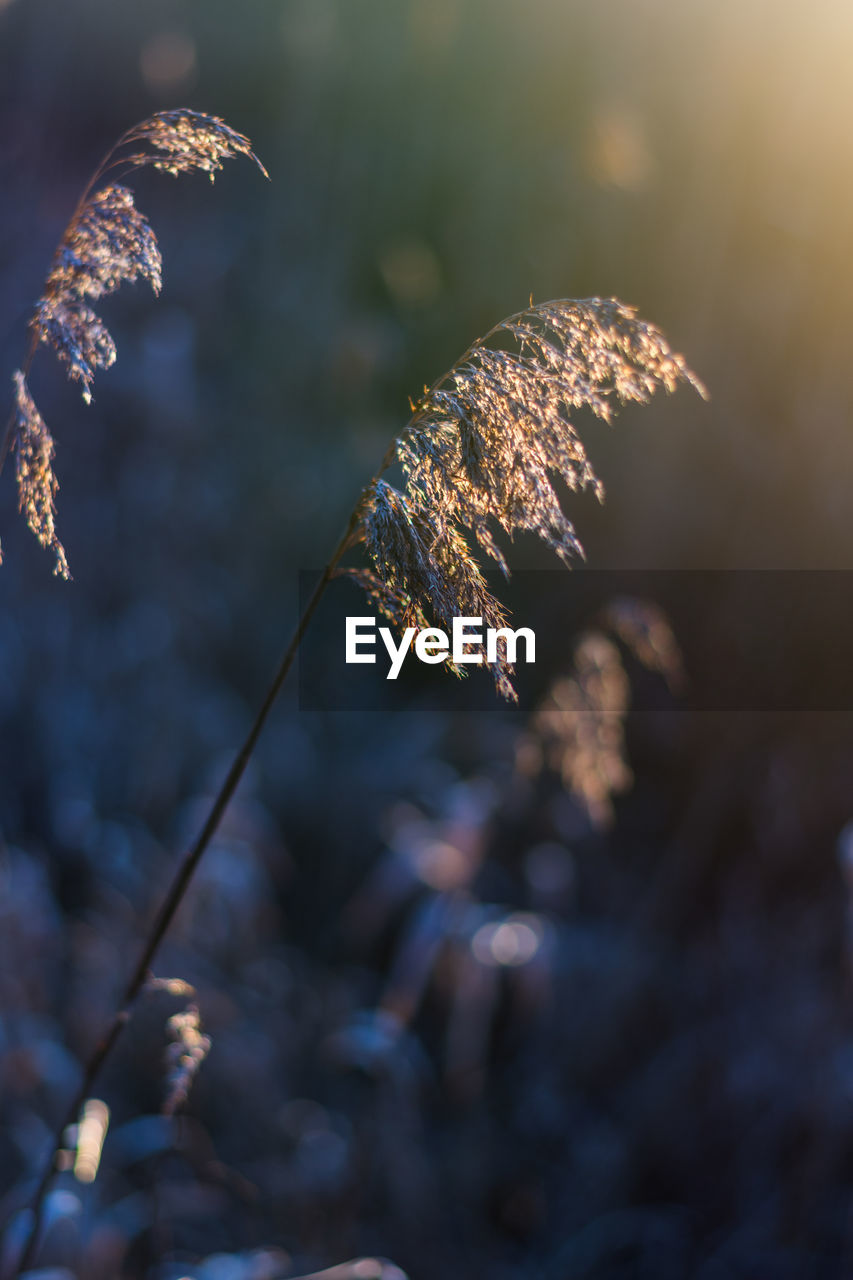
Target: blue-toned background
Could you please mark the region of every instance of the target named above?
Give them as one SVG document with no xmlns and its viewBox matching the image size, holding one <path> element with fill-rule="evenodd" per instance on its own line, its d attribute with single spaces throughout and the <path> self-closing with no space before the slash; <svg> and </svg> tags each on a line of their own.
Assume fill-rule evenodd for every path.
<svg viewBox="0 0 853 1280">
<path fill-rule="evenodd" d="M 30 386 L 57 440 L 58 522 L 75 582 L 60 583 L 18 515 L 10 468 L 0 484 L 0 1211 L 15 1223 L 80 1064 L 108 1016 L 168 873 L 248 725 L 296 616 L 300 572 L 322 562 L 415 395 L 494 322 L 535 298 L 616 294 L 661 326 L 712 391 L 707 405 L 686 390 L 583 431 L 608 499 L 573 498 L 571 508 L 593 568 L 851 568 L 853 213 L 853 19 L 845 2 L 502 0 L 0 0 L 0 376 L 9 390 L 54 246 L 97 159 L 127 126 L 157 109 L 185 105 L 220 115 L 251 137 L 273 180 L 234 160 L 215 181 L 142 172 L 131 182 L 164 252 L 163 294 L 128 288 L 101 306 L 120 352 L 88 408 L 46 351 L 34 365 Z M 177 1135 L 160 1118 L 169 996 L 148 999 L 100 1087 L 113 1116 L 97 1181 L 61 1180 L 40 1262 L 81 1276 L 275 1280 L 366 1253 L 387 1254 L 414 1279 L 844 1277 L 852 1267 L 853 1075 L 848 908 L 853 745 L 849 713 L 677 713 L 630 654 L 622 654 L 633 693 L 625 753 L 635 778 L 600 829 L 553 772 L 530 781 L 525 716 L 496 702 L 490 713 L 306 713 L 288 689 L 157 969 L 193 983 L 212 1045 Z M 797 603 L 766 643 L 808 655 L 814 619 Z M 709 601 L 709 622 L 737 644 L 738 593 Z M 538 676 L 544 686 L 570 669 L 572 644 Z M 517 566 L 551 567 L 536 544 L 519 544 Z"/>
</svg>

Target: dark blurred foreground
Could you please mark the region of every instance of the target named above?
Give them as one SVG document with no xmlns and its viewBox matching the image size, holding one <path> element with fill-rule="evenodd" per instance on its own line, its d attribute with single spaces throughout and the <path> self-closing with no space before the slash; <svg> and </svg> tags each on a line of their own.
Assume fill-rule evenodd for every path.
<svg viewBox="0 0 853 1280">
<path fill-rule="evenodd" d="M 662 693 L 627 654 L 634 706 L 627 723 L 627 755 L 635 785 L 612 801 L 615 823 L 600 830 L 542 761 L 521 727 L 478 715 L 449 727 L 425 712 L 390 717 L 308 718 L 303 747 L 317 774 L 285 780 L 286 824 L 256 785 L 244 788 L 203 868 L 156 971 L 191 983 L 212 1048 L 176 1122 L 159 1115 L 167 1095 L 167 1020 L 187 1004 L 186 994 L 150 993 L 97 1091 L 112 1112 L 96 1181 L 65 1173 L 53 1194 L 40 1261 L 84 1276 L 284 1277 L 360 1254 L 388 1255 L 412 1277 L 845 1276 L 851 1265 L 853 1047 L 849 887 L 851 882 L 850 714 L 662 711 Z M 60 856 L 20 844 L 5 848 L 2 940 L 4 1212 L 22 1204 L 47 1140 L 46 1125 L 73 1088 L 77 1063 L 105 1023 L 137 941 L 140 913 L 166 875 L 171 855 L 135 817 L 100 817 L 70 790 L 53 801 Z M 587 766 L 592 797 L 629 783 L 603 737 Z M 202 788 L 177 822 L 171 847 L 180 846 L 202 814 Z M 377 758 L 387 761 L 388 802 L 378 807 L 369 783 Z"/>
<path fill-rule="evenodd" d="M 140 176 L 136 195 L 162 240 L 165 288 L 159 301 L 129 289 L 105 306 L 120 354 L 88 409 L 46 356 L 33 369 L 35 395 L 58 440 L 59 522 L 76 582 L 58 584 L 15 513 L 11 479 L 3 475 L 0 588 L 0 1209 L 10 1258 L 53 1126 L 114 1003 L 167 876 L 245 730 L 295 616 L 299 571 L 321 562 L 416 392 L 496 320 L 534 298 L 617 293 L 661 325 L 713 391 L 709 407 L 680 394 L 586 437 L 609 500 L 572 503 L 593 568 L 850 568 L 851 299 L 850 14 L 840 0 L 805 9 L 786 3 L 505 3 L 501 0 L 260 0 L 238 9 L 219 0 L 129 5 L 101 0 L 0 0 L 0 375 L 12 375 L 51 252 L 90 169 L 126 125 L 158 108 L 184 104 L 220 114 L 251 136 L 274 181 L 234 164 L 215 183 Z M 793 653 L 818 702 L 692 710 L 620 645 L 630 697 L 625 744 L 598 737 L 599 825 L 530 742 L 527 713 L 494 704 L 465 715 L 447 706 L 309 713 L 288 690 L 158 964 L 158 976 L 190 982 L 211 1047 L 177 1121 L 166 1120 L 168 1021 L 191 997 L 156 990 L 142 1004 L 98 1090 L 111 1118 L 94 1182 L 79 1164 L 59 1178 L 38 1262 L 54 1279 L 279 1280 L 365 1254 L 389 1257 L 414 1280 L 840 1279 L 853 1273 L 853 1047 L 851 949 L 853 727 L 849 710 L 835 710 L 815 614 L 797 593 L 765 638 L 767 661 Z M 751 603 L 733 590 L 715 594 L 704 643 L 731 652 Z M 533 703 L 570 669 L 573 639 L 537 669 Z M 536 548 L 518 546 L 514 563 L 541 569 Z"/>
</svg>

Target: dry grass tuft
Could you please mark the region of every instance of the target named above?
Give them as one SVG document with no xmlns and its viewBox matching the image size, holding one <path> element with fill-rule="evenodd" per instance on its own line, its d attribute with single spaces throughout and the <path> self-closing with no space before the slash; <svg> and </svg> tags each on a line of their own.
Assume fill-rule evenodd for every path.
<svg viewBox="0 0 853 1280">
<path fill-rule="evenodd" d="M 84 400 L 89 404 L 95 372 L 113 365 L 117 350 L 108 329 L 88 304 L 116 291 L 123 283 L 146 279 L 157 294 L 161 286 L 161 259 L 155 233 L 144 215 L 136 208 L 133 191 L 120 184 L 100 185 L 108 173 L 118 168 L 124 173 L 147 166 L 174 175 L 196 171 L 208 173 L 212 181 L 226 158 L 247 155 L 268 176 L 247 138 L 216 117 L 183 109 L 157 113 L 124 133 L 99 166 L 85 190 L 59 244 L 31 323 L 31 342 L 23 368 L 15 372 L 16 407 L 8 425 L 0 456 L 0 470 L 10 449 L 16 450 L 20 509 L 40 543 L 54 551 L 56 575 L 70 578 L 66 556 L 55 532 L 55 494 L 59 486 L 52 468 L 53 440 L 32 399 L 27 384 L 30 365 L 40 343 L 51 347 L 66 367 L 69 379 L 81 383 Z"/>
<path fill-rule="evenodd" d="M 15 371 L 15 400 L 16 472 L 19 500 L 19 510 L 25 515 L 28 525 L 42 546 L 53 551 L 55 558 L 55 573 L 66 579 L 70 578 L 65 552 L 57 536 L 55 526 L 55 497 L 58 486 L 52 463 L 55 448 L 53 439 L 29 393 L 23 374 Z"/>
<path fill-rule="evenodd" d="M 163 1114 L 171 1116 L 185 1103 L 194 1080 L 211 1047 L 211 1039 L 202 1032 L 199 1008 L 195 1003 L 189 1003 L 186 1008 L 171 1016 L 168 1021 L 170 1040 L 166 1056 L 168 1076 L 168 1092 L 162 1108 Z"/>
<path fill-rule="evenodd" d="M 646 600 L 624 597 L 612 600 L 602 612 L 596 628 L 583 633 L 574 647 L 571 673 L 556 680 L 534 712 L 527 731 L 518 743 L 516 766 L 520 773 L 532 776 L 547 767 L 560 776 L 563 786 L 574 796 L 595 828 L 609 828 L 614 819 L 613 799 L 630 788 L 634 778 L 627 758 L 625 727 L 631 701 L 631 683 L 616 640 L 648 670 L 660 676 L 672 693 L 679 693 L 687 684 L 682 654 L 666 614 L 660 607 Z"/>
<path fill-rule="evenodd" d="M 614 299 L 548 301 L 507 318 L 476 343 L 425 393 L 361 501 L 359 533 L 372 567 L 350 571 L 368 591 L 376 605 L 395 627 L 435 625 L 447 630 L 454 616 L 481 616 L 486 628 L 505 625 L 503 609 L 487 588 L 470 540 L 508 576 L 506 557 L 495 539 L 499 529 L 511 539 L 518 531 L 536 534 L 566 563 L 584 552 L 575 530 L 562 509 L 554 483 L 559 478 L 573 491 L 591 488 L 601 500 L 604 492 L 570 415 L 584 406 L 609 423 L 617 406 L 628 401 L 647 403 L 657 390 L 672 391 L 683 381 L 705 396 L 705 388 L 654 325 L 640 319 L 634 309 Z M 510 666 L 501 658 L 492 670 L 501 695 L 514 699 Z M 400 492 L 379 477 L 395 461 L 401 463 L 406 483 Z"/>
</svg>

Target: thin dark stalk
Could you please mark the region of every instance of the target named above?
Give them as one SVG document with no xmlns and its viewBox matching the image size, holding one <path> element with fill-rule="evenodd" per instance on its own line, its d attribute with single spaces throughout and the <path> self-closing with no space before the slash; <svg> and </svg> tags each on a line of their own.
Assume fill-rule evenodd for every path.
<svg viewBox="0 0 853 1280">
<path fill-rule="evenodd" d="M 671 353 L 658 330 L 636 321 L 634 312 L 613 300 L 592 299 L 585 302 L 557 301 L 508 318 L 471 344 L 458 362 L 440 376 L 412 408 L 412 415 L 403 432 L 392 441 L 377 472 L 356 503 L 345 530 L 315 586 L 248 733 L 216 795 L 196 841 L 184 855 L 146 937 L 140 955 L 109 1028 L 88 1059 L 79 1087 L 56 1132 L 52 1150 L 31 1202 L 31 1219 L 14 1276 L 29 1267 L 38 1243 L 45 1200 L 53 1180 L 67 1127 L 74 1124 L 150 976 L 150 967 L 244 773 L 269 714 L 290 671 L 307 628 L 345 553 L 363 536 L 376 506 L 380 476 L 398 460 L 408 465 L 401 453 L 411 432 L 440 422 L 447 416 L 458 425 L 472 429 L 460 392 L 465 374 L 481 400 L 473 406 L 481 416 L 488 411 L 498 414 L 498 428 L 517 432 L 511 465 L 518 473 L 517 449 L 527 443 L 534 452 L 543 453 L 536 429 L 558 425 L 580 449 L 571 425 L 562 415 L 567 397 L 573 405 L 588 403 L 600 417 L 610 417 L 603 398 L 614 388 L 620 398 L 646 401 L 659 385 L 671 390 L 679 377 L 704 391 L 680 358 Z M 562 382 L 555 393 L 545 383 L 553 369 L 508 358 L 510 386 L 503 391 L 512 408 L 497 412 L 485 359 L 487 341 L 500 331 L 511 332 L 541 312 L 550 326 L 567 332 L 560 353 L 570 362 L 576 344 L 587 342 L 591 365 L 585 369 L 581 354 L 578 383 Z M 487 489 L 483 508 L 456 509 L 445 487 L 439 495 L 461 521 L 482 535 L 482 523 L 487 516 L 503 517 L 501 524 L 511 534 L 515 527 L 532 529 L 543 538 L 549 531 L 541 521 L 527 526 L 495 509 Z M 527 487 L 537 502 L 547 470 L 568 470 L 577 488 L 577 458 L 584 460 L 583 487 L 589 470 L 583 453 L 558 454 L 546 458 Z M 402 575 L 398 585 L 403 595 L 439 589 L 446 567 L 437 561 L 426 565 L 428 581 L 426 587 Z M 519 435 L 518 422 L 526 412 L 524 377 L 532 377 L 534 389 L 532 423 Z M 452 458 L 444 458 L 444 485 L 469 483 Z M 436 542 L 444 536 L 449 557 L 469 556 L 465 542 L 450 543 L 445 532 L 431 531 Z M 597 321 L 602 313 L 608 326 L 618 322 L 627 327 L 612 333 Z M 454 379 L 458 396 L 442 391 L 444 383 Z M 520 390 L 523 402 L 515 406 L 511 392 Z M 612 359 L 599 368 L 602 352 Z M 468 362 L 477 354 L 480 364 L 474 367 Z M 544 510 L 553 524 L 554 510 Z M 486 593 L 486 603 L 497 603 Z M 111 152 L 101 166 L 110 164 Z"/>
<path fill-rule="evenodd" d="M 304 609 L 251 727 L 213 801 L 206 820 L 196 840 L 184 856 L 148 933 L 138 960 L 124 991 L 118 1008 L 108 1029 L 93 1051 L 85 1067 L 79 1087 L 56 1129 L 50 1155 L 31 1202 L 32 1217 L 14 1276 L 18 1276 L 30 1266 L 37 1245 L 46 1197 L 56 1173 L 58 1157 L 64 1146 L 66 1130 L 76 1122 L 98 1076 L 130 1017 L 133 1006 L 150 977 L 151 965 L 188 888 L 201 859 L 210 843 L 246 769 L 264 725 L 293 664 L 306 629 L 342 557 L 349 547 L 359 517 L 355 509 L 345 531 L 321 575 Z"/>
<path fill-rule="evenodd" d="M 14 1276 L 18 1276 L 28 1268 L 37 1247 L 46 1197 L 56 1173 L 59 1153 L 63 1150 L 66 1130 L 76 1122 L 99 1074 L 130 1017 L 132 1008 L 149 978 L 151 965 L 191 882 L 199 863 L 210 843 L 245 771 L 269 714 L 287 678 L 306 630 L 340 561 L 351 545 L 360 520 L 362 504 L 358 502 L 339 541 L 308 600 L 250 729 L 214 799 L 205 822 L 197 838 L 183 858 L 148 933 L 140 955 L 109 1028 L 96 1046 L 86 1064 L 80 1084 L 55 1131 L 51 1152 L 31 1202 L 32 1217 Z M 372 484 L 394 463 L 395 439 L 389 446 L 373 479 Z M 440 386 L 450 374 L 449 369 L 433 383 L 431 391 Z M 416 408 L 409 425 L 416 420 L 419 412 Z"/>
</svg>

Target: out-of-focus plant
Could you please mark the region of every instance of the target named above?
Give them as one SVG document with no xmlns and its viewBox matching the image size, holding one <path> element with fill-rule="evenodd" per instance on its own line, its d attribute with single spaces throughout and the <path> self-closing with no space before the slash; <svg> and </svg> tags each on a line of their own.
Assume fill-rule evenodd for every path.
<svg viewBox="0 0 853 1280">
<path fill-rule="evenodd" d="M 299 621 L 253 723 L 213 801 L 199 835 L 181 861 L 154 920 L 111 1023 L 88 1062 L 79 1088 L 57 1130 L 53 1151 L 34 1195 L 31 1223 L 19 1265 L 28 1265 L 37 1241 L 41 1213 L 68 1126 L 74 1123 L 150 976 L 150 966 L 242 776 L 320 600 L 332 579 L 344 573 L 354 577 L 395 627 L 449 625 L 455 616 L 480 616 L 487 627 L 501 627 L 506 617 L 500 602 L 490 593 L 472 544 L 509 573 L 497 533 L 534 532 L 566 562 L 583 551 L 573 526 L 562 510 L 555 483 L 604 495 L 571 416 L 583 407 L 607 422 L 620 402 L 648 402 L 657 390 L 672 391 L 684 381 L 704 395 L 703 386 L 657 328 L 617 299 L 590 298 L 532 305 L 495 325 L 426 390 L 359 499 Z M 23 368 L 15 374 L 16 402 L 4 445 L 16 447 L 20 502 L 39 541 L 55 553 L 57 574 L 68 577 L 66 557 L 54 527 L 53 441 L 26 387 L 30 364 L 40 341 L 52 345 L 88 398 L 95 369 L 111 365 L 116 353 L 111 337 L 87 303 L 140 276 L 159 287 L 160 259 L 153 233 L 124 186 L 97 186 L 111 169 L 151 166 L 175 174 L 197 169 L 213 174 L 227 155 L 246 154 L 257 162 L 248 140 L 215 118 L 181 110 L 161 113 L 125 133 L 94 174 L 64 235 L 33 321 L 30 347 Z M 191 1011 L 172 1027 L 178 1041 L 192 1040 L 179 1087 L 186 1086 L 205 1051 L 204 1039 Z M 490 665 L 499 693 L 513 700 L 512 667 L 501 650 Z M 498 952 L 523 926 L 512 922 L 494 945 Z M 383 476 L 395 465 L 403 470 L 402 488 L 393 487 Z M 362 565 L 343 567 L 346 554 L 362 551 Z"/>
<path fill-rule="evenodd" d="M 518 767 L 529 774 L 549 765 L 560 775 L 566 788 L 576 797 L 595 826 L 606 827 L 613 821 L 613 797 L 625 791 L 633 781 L 625 750 L 625 720 L 630 706 L 630 682 L 613 636 L 624 644 L 645 667 L 662 675 L 673 692 L 681 687 L 684 677 L 680 651 L 667 618 L 659 608 L 647 602 L 630 599 L 616 599 L 604 610 L 597 627 L 581 636 L 575 645 L 570 674 L 555 681 L 532 717 L 529 733 L 520 740 L 517 756 Z"/>
<path fill-rule="evenodd" d="M 267 175 L 248 138 L 217 117 L 185 108 L 156 113 L 123 133 L 93 172 L 63 233 L 29 326 L 30 338 L 23 364 L 14 374 L 14 405 L 0 445 L 0 472 L 10 452 L 15 456 L 19 508 L 40 544 L 54 553 L 54 574 L 66 579 L 71 578 L 65 550 L 57 534 L 55 503 L 58 483 L 53 467 L 55 442 L 27 386 L 32 363 L 41 343 L 51 347 L 66 368 L 69 379 L 81 383 L 84 400 L 89 403 L 96 370 L 110 368 L 117 356 L 112 335 L 89 304 L 116 291 L 123 283 L 145 279 L 157 294 L 161 287 L 162 263 L 156 236 L 146 217 L 136 208 L 134 193 L 119 182 L 105 179 L 148 167 L 176 176 L 198 170 L 213 178 L 225 159 L 245 154 Z M 191 1007 L 170 1023 L 175 1043 L 167 1109 L 172 1110 L 182 1102 L 208 1046 Z M 84 1089 L 58 1133 L 50 1162 L 36 1192 L 31 1229 L 21 1254 L 21 1266 L 26 1265 L 35 1246 L 44 1197 L 63 1150 L 63 1134 L 86 1100 L 92 1080 L 90 1062 Z M 104 1041 L 94 1056 L 100 1059 L 110 1046 Z M 141 974 L 134 994 L 142 991 L 147 974 Z"/>
<path fill-rule="evenodd" d="M 54 573 L 66 579 L 70 577 L 66 554 L 55 527 L 55 498 L 59 485 L 53 468 L 54 440 L 31 395 L 27 380 L 37 349 L 43 343 L 51 347 L 66 368 L 69 379 L 81 383 L 84 400 L 89 404 L 96 370 L 109 368 L 116 360 L 116 348 L 109 331 L 89 304 L 117 290 L 123 283 L 146 279 L 156 294 L 162 283 L 162 262 L 156 235 L 144 215 L 136 207 L 133 191 L 115 181 L 105 182 L 107 175 L 119 169 L 119 176 L 147 166 L 175 176 L 194 171 L 206 172 L 212 180 L 225 159 L 242 154 L 252 159 L 266 176 L 266 170 L 252 150 L 250 140 L 216 117 L 185 109 L 159 112 L 126 131 L 106 154 L 89 181 L 62 236 L 30 324 L 30 341 L 21 370 L 14 371 L 15 402 L 0 449 L 0 472 L 11 449 L 15 455 L 19 508 L 40 544 L 55 554 Z"/>
<path fill-rule="evenodd" d="M 490 1041 L 503 1003 L 522 1021 L 549 1001 L 553 980 L 555 907 L 572 907 L 574 866 L 571 850 L 557 843 L 540 843 L 525 850 L 524 867 L 528 899 L 512 904 L 484 901 L 477 883 L 510 810 L 516 827 L 521 812 L 540 811 L 543 797 L 529 785 L 550 770 L 592 830 L 600 834 L 614 821 L 613 799 L 630 788 L 633 780 L 625 743 L 625 721 L 631 702 L 631 682 L 620 646 L 677 692 L 684 680 L 681 652 L 665 613 L 649 601 L 621 597 L 610 602 L 574 646 L 567 673 L 556 678 L 516 739 L 511 785 L 485 773 L 451 786 L 435 814 L 398 802 L 387 816 L 387 848 L 345 909 L 341 920 L 348 940 L 361 948 L 390 932 L 396 937 L 390 973 L 374 1009 L 360 1012 L 334 1039 L 330 1049 L 339 1062 L 378 1074 L 402 1048 L 431 990 L 439 995 L 445 1012 L 444 1070 L 449 1087 L 464 1094 L 484 1087 Z"/>
</svg>

